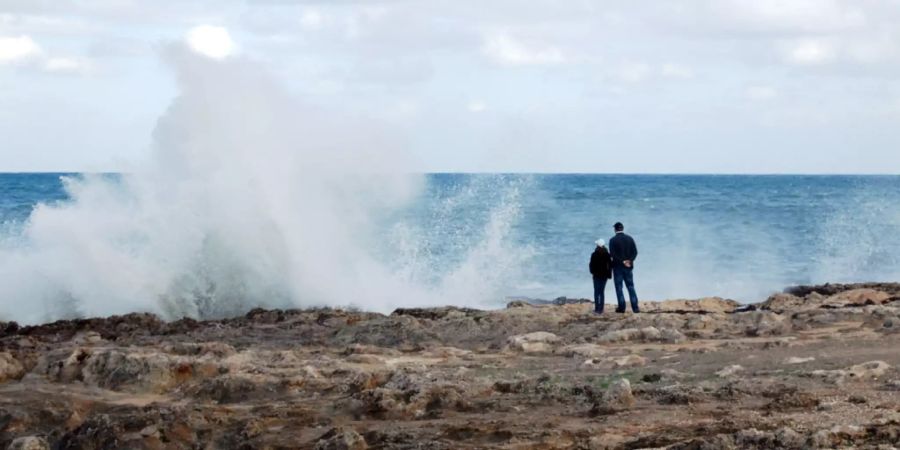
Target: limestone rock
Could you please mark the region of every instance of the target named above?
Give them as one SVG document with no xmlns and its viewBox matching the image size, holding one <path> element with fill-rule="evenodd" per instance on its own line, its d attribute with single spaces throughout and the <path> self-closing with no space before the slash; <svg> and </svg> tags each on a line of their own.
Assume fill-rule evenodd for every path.
<svg viewBox="0 0 900 450">
<path fill-rule="evenodd" d="M 745 369 L 739 365 L 732 365 L 724 368 L 716 372 L 716 375 L 722 378 L 725 378 L 733 376 Z"/>
<path fill-rule="evenodd" d="M 506 341 L 509 348 L 515 351 L 519 351 L 525 353 L 550 353 L 556 344 L 562 340 L 556 334 L 540 331 L 520 335 L 512 336 Z"/>
<path fill-rule="evenodd" d="M 791 364 L 789 365 L 797 364 L 801 364 L 814 361 L 816 357 L 799 357 L 793 356 L 791 357 L 790 357 L 785 360 L 785 364 Z"/>
<path fill-rule="evenodd" d="M 607 348 L 594 344 L 580 344 L 576 345 L 565 346 L 556 352 L 567 357 L 581 357 L 595 359 L 605 356 L 608 352 Z"/>
<path fill-rule="evenodd" d="M 611 359 L 612 366 L 616 368 L 631 367 L 637 367 L 646 365 L 648 363 L 648 359 L 644 357 L 637 355 L 626 355 L 626 356 L 618 358 Z"/>
<path fill-rule="evenodd" d="M 813 377 L 823 378 L 826 381 L 831 383 L 840 385 L 847 381 L 878 378 L 884 376 L 891 367 L 890 365 L 883 361 L 869 361 L 869 362 L 858 364 L 845 369 L 835 370 L 816 370 L 810 373 Z"/>
<path fill-rule="evenodd" d="M 599 342 L 608 343 L 639 342 L 668 342 L 672 343 L 684 341 L 686 338 L 683 334 L 673 329 L 664 328 L 661 330 L 652 326 L 641 328 L 629 328 L 611 331 L 601 336 L 598 340 Z"/>
<path fill-rule="evenodd" d="M 8 352 L 0 352 L 0 383 L 1 383 L 13 380 L 17 380 L 23 377 L 25 373 L 25 370 L 21 363 Z"/>
<path fill-rule="evenodd" d="M 50 450 L 50 445 L 44 438 L 35 436 L 27 436 L 25 437 L 20 437 L 12 441 L 6 450 Z"/>
<path fill-rule="evenodd" d="M 614 412 L 618 410 L 630 408 L 635 405 L 635 399 L 632 391 L 630 382 L 626 379 L 622 378 L 617 380 L 611 384 L 598 401 L 594 405 L 592 411 L 597 414 L 601 414 Z"/>
<path fill-rule="evenodd" d="M 641 305 L 642 312 L 669 313 L 730 313 L 740 307 L 740 303 L 736 301 L 719 297 L 708 297 L 699 299 L 691 300 L 680 299 L 678 300 L 668 300 L 657 302 L 646 302 Z"/>
<path fill-rule="evenodd" d="M 316 443 L 314 449 L 317 450 L 364 450 L 368 448 L 365 439 L 354 430 L 349 428 L 333 428 L 321 437 Z"/>
</svg>

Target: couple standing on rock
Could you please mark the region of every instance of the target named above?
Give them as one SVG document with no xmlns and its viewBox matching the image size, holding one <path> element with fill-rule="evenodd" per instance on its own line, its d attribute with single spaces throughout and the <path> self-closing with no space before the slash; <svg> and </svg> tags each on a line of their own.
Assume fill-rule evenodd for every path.
<svg viewBox="0 0 900 450">
<path fill-rule="evenodd" d="M 589 268 L 593 277 L 595 313 L 599 314 L 603 312 L 605 300 L 605 289 L 607 280 L 614 277 L 614 285 L 618 302 L 616 313 L 624 313 L 626 309 L 625 299 L 623 289 L 623 282 L 628 291 L 632 312 L 639 313 L 638 300 L 633 281 L 633 273 L 634 261 L 638 254 L 636 245 L 632 237 L 624 233 L 624 226 L 621 222 L 614 224 L 615 236 L 609 240 L 609 251 L 601 238 L 596 241 L 596 248 L 591 256 Z"/>
</svg>

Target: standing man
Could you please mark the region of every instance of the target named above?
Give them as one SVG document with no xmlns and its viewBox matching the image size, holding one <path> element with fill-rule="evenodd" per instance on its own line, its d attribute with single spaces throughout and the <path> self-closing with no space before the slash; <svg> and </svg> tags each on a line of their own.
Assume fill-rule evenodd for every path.
<svg viewBox="0 0 900 450">
<path fill-rule="evenodd" d="M 633 278 L 633 273 L 634 261 L 638 254 L 637 248 L 633 238 L 624 233 L 624 225 L 619 222 L 614 225 L 615 235 L 609 242 L 609 249 L 612 259 L 614 285 L 618 302 L 617 313 L 624 313 L 626 308 L 622 285 L 623 281 L 629 293 L 631 306 L 633 313 L 639 313 L 638 302 L 638 298 L 634 287 Z"/>
<path fill-rule="evenodd" d="M 595 241 L 596 247 L 590 258 L 589 269 L 593 278 L 595 314 L 602 314 L 605 302 L 605 287 L 612 274 L 611 270 L 612 266 L 610 253 L 606 249 L 604 240 L 600 239 Z"/>
</svg>

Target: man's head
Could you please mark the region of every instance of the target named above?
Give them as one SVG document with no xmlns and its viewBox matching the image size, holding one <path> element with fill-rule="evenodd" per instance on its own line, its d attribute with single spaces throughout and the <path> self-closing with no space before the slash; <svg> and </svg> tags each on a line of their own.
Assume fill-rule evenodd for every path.
<svg viewBox="0 0 900 450">
<path fill-rule="evenodd" d="M 624 231 L 624 225 L 620 222 L 618 222 L 614 224 L 614 229 L 616 232 L 620 232 Z"/>
</svg>

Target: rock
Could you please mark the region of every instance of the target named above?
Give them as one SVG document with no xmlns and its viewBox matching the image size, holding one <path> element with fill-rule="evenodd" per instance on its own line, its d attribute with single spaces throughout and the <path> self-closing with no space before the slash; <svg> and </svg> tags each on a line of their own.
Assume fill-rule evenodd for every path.
<svg viewBox="0 0 900 450">
<path fill-rule="evenodd" d="M 785 364 L 800 364 L 813 361 L 816 359 L 813 357 L 789 357 L 786 361 L 785 359 Z"/>
<path fill-rule="evenodd" d="M 523 300 L 514 300 L 509 302 L 508 302 L 506 306 L 507 309 L 518 308 L 523 308 L 535 306 Z"/>
<path fill-rule="evenodd" d="M 885 362 L 876 360 L 877 361 L 871 361 L 849 367 L 847 370 L 850 376 L 857 379 L 868 378 L 876 378 L 884 376 L 887 371 L 892 367 Z"/>
<path fill-rule="evenodd" d="M 782 315 L 766 311 L 756 311 L 742 314 L 748 316 L 751 322 L 745 330 L 745 335 L 758 337 L 767 336 L 782 335 L 789 331 L 791 327 L 788 319 Z"/>
<path fill-rule="evenodd" d="M 778 312 L 803 309 L 806 304 L 806 300 L 800 297 L 786 293 L 776 293 L 771 296 L 761 304 L 760 309 Z"/>
<path fill-rule="evenodd" d="M 540 331 L 531 333 L 509 337 L 507 341 L 508 348 L 525 353 L 551 353 L 554 347 L 561 339 L 556 334 Z"/>
<path fill-rule="evenodd" d="M 637 355 L 626 355 L 626 356 L 618 358 L 611 359 L 612 366 L 616 368 L 629 367 L 637 367 L 646 365 L 648 363 L 648 359 L 644 357 Z"/>
<path fill-rule="evenodd" d="M 647 383 L 654 383 L 658 382 L 662 380 L 662 374 L 658 373 L 653 373 L 649 374 L 646 374 L 642 376 L 641 381 Z"/>
<path fill-rule="evenodd" d="M 44 438 L 35 436 L 27 436 L 25 437 L 20 437 L 13 440 L 7 448 L 7 450 L 50 450 L 50 445 Z"/>
<path fill-rule="evenodd" d="M 598 341 L 606 343 L 641 342 L 670 342 L 672 343 L 685 341 L 686 337 L 678 331 L 673 329 L 665 329 L 661 330 L 652 326 L 642 328 L 630 328 L 611 331 L 599 337 Z"/>
<path fill-rule="evenodd" d="M 733 300 L 716 297 L 710 297 L 694 300 L 668 300 L 657 302 L 644 302 L 641 307 L 642 312 L 667 313 L 730 313 L 741 306 L 739 302 Z"/>
<path fill-rule="evenodd" d="M 737 365 L 732 365 L 724 368 L 716 372 L 716 375 L 722 378 L 730 377 L 744 370 L 743 366 Z"/>
<path fill-rule="evenodd" d="M 85 383 L 96 386 L 114 390 L 124 390 L 135 389 L 161 392 L 173 384 L 175 363 L 163 353 L 149 352 L 142 352 L 128 353 L 116 350 L 109 350 L 91 354 L 84 361 L 81 372 Z"/>
<path fill-rule="evenodd" d="M 628 440 L 628 437 L 617 434 L 605 433 L 600 435 L 591 437 L 588 442 L 588 450 L 614 450 L 622 448 Z"/>
<path fill-rule="evenodd" d="M 889 293 L 869 288 L 859 288 L 841 291 L 827 296 L 817 292 L 807 293 L 803 298 L 787 293 L 774 294 L 761 305 L 762 309 L 779 312 L 792 311 L 798 311 L 821 308 L 840 308 L 852 306 L 875 305 L 882 304 L 893 298 Z"/>
<path fill-rule="evenodd" d="M 816 370 L 810 373 L 814 377 L 821 378 L 830 383 L 840 385 L 850 380 L 875 379 L 884 376 L 891 366 L 883 361 L 870 361 L 868 362 L 852 366 L 846 369 L 836 370 Z"/>
<path fill-rule="evenodd" d="M 754 428 L 739 431 L 735 434 L 734 441 L 738 448 L 754 448 L 767 449 L 776 447 L 775 443 L 776 439 L 773 433 L 761 431 Z"/>
<path fill-rule="evenodd" d="M 601 414 L 614 412 L 618 410 L 630 408 L 635 405 L 635 399 L 632 391 L 630 382 L 626 379 L 622 378 L 617 380 L 611 384 L 598 401 L 593 406 L 592 412 L 596 414 Z"/>
<path fill-rule="evenodd" d="M 0 352 L 0 384 L 8 381 L 21 379 L 25 374 L 25 369 L 19 361 L 8 352 Z"/>
<path fill-rule="evenodd" d="M 86 331 L 88 332 L 81 333 L 77 335 L 73 338 L 72 342 L 77 345 L 94 345 L 99 344 L 105 341 L 100 334 L 94 331 Z"/>
<path fill-rule="evenodd" d="M 594 344 L 580 344 L 567 346 L 557 350 L 557 353 L 567 357 L 581 357 L 595 359 L 605 356 L 608 352 L 607 348 Z"/>
<path fill-rule="evenodd" d="M 349 428 L 338 427 L 330 430 L 318 439 L 314 447 L 315 450 L 364 450 L 368 448 L 365 439 L 354 430 Z"/>
<path fill-rule="evenodd" d="M 824 302 L 825 306 L 838 307 L 878 304 L 882 304 L 890 299 L 892 296 L 885 292 L 873 289 L 863 288 L 859 289 L 855 289 L 838 293 L 834 295 L 827 297 Z"/>
<path fill-rule="evenodd" d="M 789 428 L 784 427 L 775 432 L 775 441 L 781 448 L 802 448 L 807 439 L 804 436 Z"/>
</svg>

